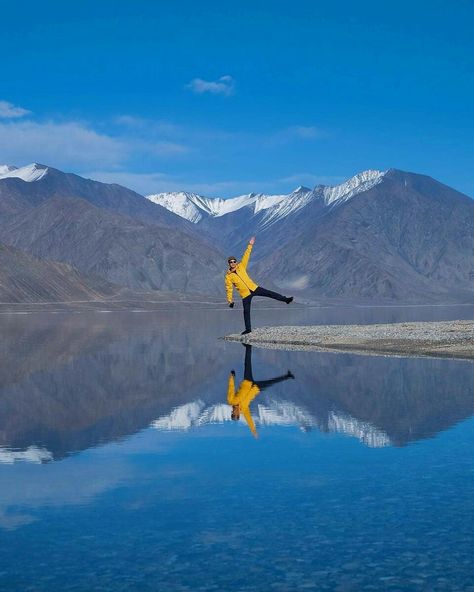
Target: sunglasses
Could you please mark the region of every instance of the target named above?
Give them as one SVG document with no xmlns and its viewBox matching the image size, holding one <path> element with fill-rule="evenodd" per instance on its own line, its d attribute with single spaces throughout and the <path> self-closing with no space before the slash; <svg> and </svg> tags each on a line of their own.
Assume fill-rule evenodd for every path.
<svg viewBox="0 0 474 592">
<path fill-rule="evenodd" d="M 229 264 L 231 263 L 235 263 L 238 262 L 234 259 L 231 259 L 230 261 L 229 259 Z"/>
</svg>

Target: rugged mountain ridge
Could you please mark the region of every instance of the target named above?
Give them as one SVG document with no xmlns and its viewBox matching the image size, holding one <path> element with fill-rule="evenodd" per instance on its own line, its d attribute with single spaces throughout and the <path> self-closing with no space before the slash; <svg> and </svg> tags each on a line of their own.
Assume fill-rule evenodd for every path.
<svg viewBox="0 0 474 592">
<path fill-rule="evenodd" d="M 219 201 L 215 201 L 214 214 L 202 215 L 194 224 L 238 256 L 250 235 L 256 234 L 258 238 L 254 252 L 255 276 L 280 288 L 313 299 L 400 301 L 409 302 L 472 301 L 474 297 L 474 200 L 427 176 L 390 169 L 386 171 L 366 171 L 335 187 L 319 185 L 312 189 L 301 187 L 286 196 L 259 196 L 252 194 L 238 198 L 228 213 L 219 209 Z M 189 198 L 195 206 L 200 204 L 193 198 Z"/>
<path fill-rule="evenodd" d="M 322 213 L 313 202 L 294 222 L 300 230 L 282 245 L 275 248 L 257 264 L 257 273 L 270 275 L 277 284 L 319 296 L 346 299 L 358 298 L 403 301 L 472 301 L 474 294 L 474 201 L 428 177 L 392 170 L 387 172 L 382 182 L 339 206 Z"/>
<path fill-rule="evenodd" d="M 217 293 L 221 288 L 223 255 L 204 237 L 200 237 L 193 225 L 163 208 L 159 208 L 138 194 L 121 186 L 100 183 L 42 165 L 34 164 L 20 168 L 4 166 L 0 171 L 0 240 L 42 259 L 67 262 L 84 273 L 98 275 L 109 281 L 139 291 L 162 290 L 201 293 Z"/>
<path fill-rule="evenodd" d="M 226 200 L 208 198 L 189 193 L 157 194 L 147 199 L 123 187 L 96 182 L 40 165 L 34 164 L 19 169 L 11 166 L 0 167 L 0 240 L 42 258 L 69 262 L 82 272 L 97 274 L 112 282 L 137 290 L 160 290 L 222 294 L 222 277 L 225 265 L 225 253 L 240 256 L 250 235 L 258 235 L 251 263 L 257 281 L 310 301 L 367 302 L 472 302 L 474 295 L 474 200 L 426 176 L 391 169 L 387 171 L 367 170 L 336 186 L 299 187 L 289 195 L 250 194 Z"/>
</svg>

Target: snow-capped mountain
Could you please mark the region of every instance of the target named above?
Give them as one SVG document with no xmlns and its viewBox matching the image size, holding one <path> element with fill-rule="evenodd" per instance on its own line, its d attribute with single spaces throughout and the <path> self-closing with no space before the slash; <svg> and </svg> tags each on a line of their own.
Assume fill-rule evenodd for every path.
<svg viewBox="0 0 474 592">
<path fill-rule="evenodd" d="M 217 198 L 210 198 L 193 193 L 185 192 L 172 192 L 170 193 L 160 193 L 147 196 L 147 199 L 166 208 L 176 214 L 194 223 L 199 223 L 205 216 L 214 217 L 220 217 L 239 210 L 246 207 L 252 207 L 253 214 L 276 205 L 285 200 L 289 196 L 285 195 L 269 195 L 252 193 L 227 199 Z"/>
<path fill-rule="evenodd" d="M 182 192 L 174 192 L 153 194 L 146 197 L 151 201 L 194 223 L 198 223 L 206 217 L 221 217 L 247 207 L 253 215 L 263 212 L 261 227 L 265 227 L 301 209 L 313 200 L 317 199 L 322 200 L 327 207 L 350 199 L 359 193 L 366 191 L 381 181 L 385 173 L 377 170 L 367 170 L 356 175 L 340 185 L 334 186 L 319 185 L 312 189 L 300 186 L 289 194 L 269 195 L 258 193 L 252 193 L 228 199 L 205 197 L 194 193 Z"/>
<path fill-rule="evenodd" d="M 292 426 L 297 427 L 304 431 L 314 428 L 329 432 L 340 433 L 356 438 L 369 447 L 382 447 L 391 445 L 391 441 L 386 433 L 376 428 L 367 422 L 362 422 L 353 417 L 332 411 L 325 420 L 319 420 L 311 415 L 306 409 L 287 401 L 272 400 L 266 405 L 258 403 L 252 411 L 254 421 L 257 426 Z M 206 405 L 202 400 L 197 400 L 175 408 L 169 415 L 160 417 L 152 422 L 151 427 L 163 431 L 186 431 L 190 429 L 209 424 L 219 424 L 231 421 L 230 406 L 225 404 Z M 239 422 L 245 425 L 245 420 L 242 415 Z"/>
<path fill-rule="evenodd" d="M 12 165 L 0 165 L 0 179 L 5 178 L 19 178 L 26 182 L 33 182 L 38 181 L 45 177 L 48 173 L 48 167 L 37 163 L 33 163 L 19 168 Z"/>
</svg>

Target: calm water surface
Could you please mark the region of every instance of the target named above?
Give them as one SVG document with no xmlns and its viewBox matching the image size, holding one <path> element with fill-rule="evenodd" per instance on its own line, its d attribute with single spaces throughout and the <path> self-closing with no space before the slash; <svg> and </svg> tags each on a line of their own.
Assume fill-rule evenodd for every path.
<svg viewBox="0 0 474 592">
<path fill-rule="evenodd" d="M 474 521 L 474 363 L 446 359 L 373 357 L 340 353 L 292 352 L 250 349 L 217 338 L 241 329 L 241 311 L 197 311 L 191 312 L 0 315 L 0 591 L 139 591 L 230 590 L 236 591 L 351 590 L 424 591 L 474 590 L 472 558 Z M 286 309 L 254 309 L 255 324 L 361 323 L 473 318 L 474 307 Z"/>
</svg>

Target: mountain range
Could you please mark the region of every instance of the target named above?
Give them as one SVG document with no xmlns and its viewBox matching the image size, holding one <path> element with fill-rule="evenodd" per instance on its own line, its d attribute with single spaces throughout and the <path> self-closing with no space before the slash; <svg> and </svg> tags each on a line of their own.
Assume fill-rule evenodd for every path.
<svg viewBox="0 0 474 592">
<path fill-rule="evenodd" d="M 83 273 L 98 276 L 110 282 L 139 291 L 163 290 L 202 293 L 216 293 L 221 285 L 222 254 L 207 240 L 200 237 L 191 223 L 162 208 L 157 207 L 138 194 L 118 185 L 100 183 L 40 165 L 35 164 L 18 169 L 11 167 L 0 176 L 0 241 L 40 258 L 68 263 Z"/>
<path fill-rule="evenodd" d="M 0 241 L 43 260 L 58 261 L 72 265 L 80 274 L 103 278 L 106 282 L 138 291 L 175 291 L 222 295 L 226 256 L 230 254 L 240 257 L 249 237 L 256 234 L 257 238 L 251 262 L 251 273 L 259 282 L 307 301 L 368 302 L 472 302 L 474 294 L 474 200 L 427 176 L 391 169 L 387 171 L 367 170 L 336 186 L 298 187 L 289 194 L 273 195 L 253 193 L 228 199 L 212 198 L 184 192 L 152 194 L 146 198 L 120 185 L 102 183 L 38 164 L 22 167 L 0 166 Z"/>
<path fill-rule="evenodd" d="M 436 301 L 472 301 L 474 294 L 474 200 L 426 176 L 392 169 L 384 172 L 368 170 L 335 187 L 319 185 L 312 189 L 299 187 L 287 195 L 250 194 L 227 200 L 205 198 L 191 194 L 151 194 L 148 199 L 191 221 L 225 249 L 239 253 L 244 249 L 247 237 L 253 234 L 258 236 L 254 256 L 256 277 L 271 281 L 281 289 L 310 297 L 345 300 Z"/>
</svg>

